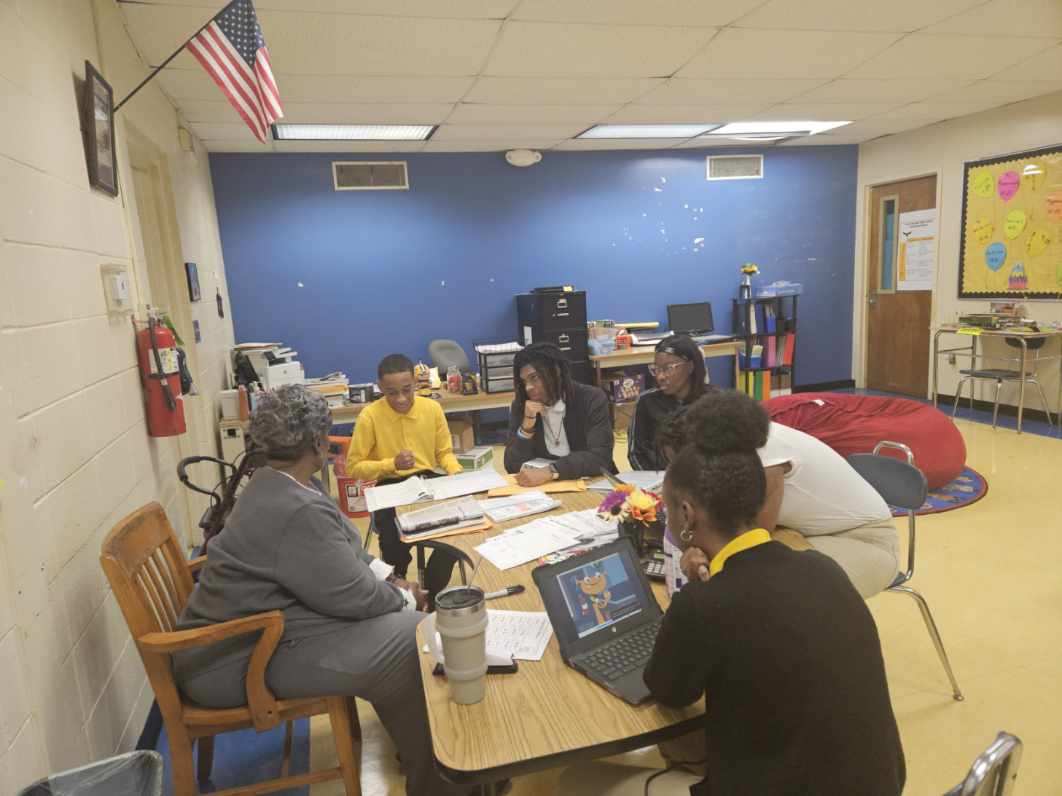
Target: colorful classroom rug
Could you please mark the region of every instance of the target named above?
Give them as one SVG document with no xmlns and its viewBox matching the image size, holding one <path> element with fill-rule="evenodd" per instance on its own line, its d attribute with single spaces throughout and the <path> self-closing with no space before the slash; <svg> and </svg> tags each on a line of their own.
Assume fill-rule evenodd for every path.
<svg viewBox="0 0 1062 796">
<path fill-rule="evenodd" d="M 926 501 L 916 514 L 921 515 L 940 513 L 973 505 L 987 494 L 988 486 L 986 479 L 972 468 L 966 466 L 959 476 L 941 488 L 930 491 Z M 892 508 L 893 516 L 902 516 L 906 514 L 904 509 Z"/>
</svg>

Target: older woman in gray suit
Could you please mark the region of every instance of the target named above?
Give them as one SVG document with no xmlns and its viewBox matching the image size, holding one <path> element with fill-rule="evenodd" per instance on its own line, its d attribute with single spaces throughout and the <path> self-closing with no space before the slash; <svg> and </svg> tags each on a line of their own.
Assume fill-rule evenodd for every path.
<svg viewBox="0 0 1062 796">
<path fill-rule="evenodd" d="M 325 464 L 331 416 L 324 398 L 294 384 L 263 395 L 251 420 L 250 435 L 267 459 L 267 465 L 256 470 L 240 496 L 221 534 L 210 542 L 206 566 L 181 618 L 181 628 L 193 628 L 272 610 L 284 612 L 285 632 L 267 670 L 267 683 L 279 698 L 296 698 L 329 695 L 353 695 L 370 701 L 399 750 L 409 796 L 460 792 L 440 779 L 433 767 L 429 728 L 420 676 L 415 631 L 427 599 L 418 586 L 393 577 L 390 567 L 364 551 L 359 534 L 312 477 Z M 177 655 L 174 672 L 186 697 L 209 708 L 225 708 L 245 704 L 244 678 L 255 638 L 251 636 L 223 642 L 204 650 L 189 650 Z"/>
</svg>

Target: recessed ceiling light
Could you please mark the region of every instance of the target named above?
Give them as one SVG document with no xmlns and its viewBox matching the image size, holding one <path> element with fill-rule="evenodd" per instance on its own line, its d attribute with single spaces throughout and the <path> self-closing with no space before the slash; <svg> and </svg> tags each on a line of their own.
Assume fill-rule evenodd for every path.
<svg viewBox="0 0 1062 796">
<path fill-rule="evenodd" d="M 707 135 L 716 136 L 762 136 L 813 135 L 852 123 L 848 121 L 751 121 L 749 122 L 733 122 L 711 130 Z"/>
<path fill-rule="evenodd" d="M 604 124 L 594 126 L 580 134 L 575 138 L 588 139 L 634 139 L 673 138 L 682 139 L 696 137 L 712 130 L 719 126 L 715 124 L 647 124 L 613 125 Z"/>
<path fill-rule="evenodd" d="M 420 141 L 427 140 L 435 129 L 435 125 L 387 125 L 287 124 L 275 124 L 273 128 L 275 140 L 367 141 Z"/>
</svg>

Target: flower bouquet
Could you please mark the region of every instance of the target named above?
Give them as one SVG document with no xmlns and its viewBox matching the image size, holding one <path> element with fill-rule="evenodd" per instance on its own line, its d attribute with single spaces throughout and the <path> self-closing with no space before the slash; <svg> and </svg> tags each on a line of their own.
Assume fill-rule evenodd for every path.
<svg viewBox="0 0 1062 796">
<path fill-rule="evenodd" d="M 618 521 L 620 536 L 630 538 L 639 556 L 646 556 L 650 547 L 661 547 L 664 529 L 662 500 L 659 495 L 626 484 L 616 483 L 613 490 L 607 494 L 599 506 L 597 512 L 600 517 L 607 520 L 614 519 Z"/>
</svg>

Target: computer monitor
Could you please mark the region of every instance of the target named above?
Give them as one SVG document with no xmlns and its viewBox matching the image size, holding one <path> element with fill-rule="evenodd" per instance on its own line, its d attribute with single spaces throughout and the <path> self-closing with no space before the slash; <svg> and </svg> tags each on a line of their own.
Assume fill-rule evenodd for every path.
<svg viewBox="0 0 1062 796">
<path fill-rule="evenodd" d="M 699 335 L 712 332 L 714 327 L 710 302 L 701 302 L 697 303 L 677 304 L 668 305 L 667 309 L 669 330 L 675 334 Z"/>
</svg>

